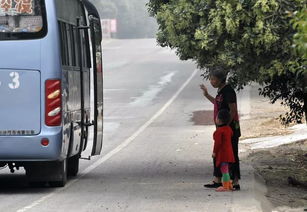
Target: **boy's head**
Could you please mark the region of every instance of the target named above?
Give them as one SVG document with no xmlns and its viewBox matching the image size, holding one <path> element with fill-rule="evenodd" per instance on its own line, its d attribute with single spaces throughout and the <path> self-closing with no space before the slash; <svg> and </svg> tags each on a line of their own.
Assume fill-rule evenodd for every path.
<svg viewBox="0 0 307 212">
<path fill-rule="evenodd" d="M 217 125 L 221 125 L 228 124 L 228 123 L 230 120 L 230 114 L 228 110 L 222 109 L 224 110 L 220 110 L 217 115 L 216 121 Z"/>
<path fill-rule="evenodd" d="M 228 74 L 227 71 L 226 71 L 221 67 L 214 67 L 210 69 L 209 77 L 211 85 L 215 88 L 219 87 L 222 84 L 226 83 L 227 75 Z"/>
</svg>

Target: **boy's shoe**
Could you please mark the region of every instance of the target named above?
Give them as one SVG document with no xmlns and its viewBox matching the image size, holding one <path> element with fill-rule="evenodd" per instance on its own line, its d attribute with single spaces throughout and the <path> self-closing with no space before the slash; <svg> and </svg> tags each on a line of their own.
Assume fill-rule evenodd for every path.
<svg viewBox="0 0 307 212">
<path fill-rule="evenodd" d="M 238 184 L 234 185 L 233 186 L 233 190 L 235 191 L 239 191 L 240 189 L 240 185 Z"/>
<path fill-rule="evenodd" d="M 209 188 L 217 188 L 223 185 L 221 184 L 223 183 L 217 183 L 213 181 L 213 183 L 211 184 L 205 184 L 204 187 Z"/>
<path fill-rule="evenodd" d="M 234 191 L 228 188 L 226 188 L 222 186 L 220 187 L 219 187 L 214 191 L 219 192 L 227 192 Z"/>
</svg>

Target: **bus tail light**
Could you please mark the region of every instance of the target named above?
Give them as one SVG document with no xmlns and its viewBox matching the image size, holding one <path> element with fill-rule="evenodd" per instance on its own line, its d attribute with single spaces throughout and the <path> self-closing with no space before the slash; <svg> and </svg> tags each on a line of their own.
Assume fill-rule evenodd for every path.
<svg viewBox="0 0 307 212">
<path fill-rule="evenodd" d="M 49 140 L 47 138 L 43 138 L 41 141 L 41 145 L 44 146 L 48 146 L 49 144 Z"/>
<path fill-rule="evenodd" d="M 45 84 L 45 122 L 47 126 L 59 126 L 61 125 L 62 117 L 61 109 L 62 105 L 61 96 L 61 81 L 59 80 L 47 80 Z"/>
</svg>

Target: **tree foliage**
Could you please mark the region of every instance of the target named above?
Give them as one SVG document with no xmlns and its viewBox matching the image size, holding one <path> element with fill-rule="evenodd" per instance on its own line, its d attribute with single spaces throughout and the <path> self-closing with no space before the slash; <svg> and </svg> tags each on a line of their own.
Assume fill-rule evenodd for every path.
<svg viewBox="0 0 307 212">
<path fill-rule="evenodd" d="M 189 59 L 194 59 L 203 70 L 206 77 L 211 67 L 221 66 L 230 72 L 230 82 L 238 88 L 242 88 L 250 82 L 254 81 L 264 85 L 259 94 L 269 97 L 273 103 L 279 98 L 283 104 L 289 107 L 290 111 L 282 120 L 286 123 L 294 121 L 301 122 L 303 111 L 303 72 L 306 68 L 306 59 L 293 48 L 295 34 L 301 25 L 297 24 L 293 27 L 291 21 L 293 17 L 290 15 L 302 10 L 306 4 L 306 0 L 183 0 L 151 0 L 148 4 L 150 13 L 157 18 L 159 26 L 158 36 L 157 40 L 161 46 L 168 46 L 176 50 L 179 57 L 184 60 Z"/>
<path fill-rule="evenodd" d="M 305 6 L 301 11 L 297 11 L 295 15 L 294 13 L 293 24 L 293 26 L 297 31 L 295 35 L 294 36 L 294 45 L 297 50 L 299 54 L 301 54 L 304 59 L 307 59 L 307 7 L 305 4 Z"/>
</svg>

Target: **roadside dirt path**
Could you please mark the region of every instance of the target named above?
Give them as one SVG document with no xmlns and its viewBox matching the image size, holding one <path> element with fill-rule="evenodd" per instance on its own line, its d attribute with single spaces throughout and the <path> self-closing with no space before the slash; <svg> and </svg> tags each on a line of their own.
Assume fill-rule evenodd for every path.
<svg viewBox="0 0 307 212">
<path fill-rule="evenodd" d="M 255 150 L 250 150 L 248 145 L 244 144 L 240 144 L 241 155 L 241 159 L 251 163 L 254 168 L 256 173 L 262 177 L 268 189 L 266 196 L 276 209 L 276 211 L 297 211 L 302 211 L 303 207 L 307 212 L 307 140 L 280 146 L 275 148 Z M 277 103 L 273 105 L 266 99 L 257 95 L 257 89 L 255 86 L 251 94 L 251 113 L 248 119 L 241 119 L 242 136 L 240 140 L 251 138 L 291 134 L 291 130 L 280 124 L 279 117 L 281 114 L 285 113 L 286 109 Z"/>
</svg>

